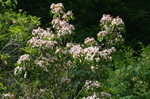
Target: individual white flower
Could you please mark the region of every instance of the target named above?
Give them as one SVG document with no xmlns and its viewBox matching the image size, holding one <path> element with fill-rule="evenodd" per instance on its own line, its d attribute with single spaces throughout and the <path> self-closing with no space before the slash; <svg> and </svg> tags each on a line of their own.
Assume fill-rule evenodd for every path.
<svg viewBox="0 0 150 99">
<path fill-rule="evenodd" d="M 120 17 L 116 17 L 115 19 L 114 17 L 111 24 L 113 25 L 117 25 L 117 26 L 125 23 L 123 21 Z"/>
<path fill-rule="evenodd" d="M 21 63 L 26 61 L 30 61 L 30 55 L 29 54 L 25 54 L 21 56 L 20 56 L 19 60 L 18 58 L 17 64 L 21 64 Z"/>
</svg>

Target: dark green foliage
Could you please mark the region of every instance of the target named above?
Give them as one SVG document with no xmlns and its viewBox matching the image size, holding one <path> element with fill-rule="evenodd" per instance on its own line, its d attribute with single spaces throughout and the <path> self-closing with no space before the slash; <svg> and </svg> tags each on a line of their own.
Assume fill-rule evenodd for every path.
<svg viewBox="0 0 150 99">
<path fill-rule="evenodd" d="M 39 18 L 28 15 L 28 16 L 24 14 L 12 12 L 13 11 L 8 11 L 0 14 L 0 62 L 1 60 L 0 65 L 2 67 L 6 65 L 12 65 L 12 61 L 9 60 L 11 60 L 15 61 L 20 52 L 19 50 L 25 45 L 26 40 L 28 40 L 31 34 L 32 29 L 36 27 L 39 23 Z"/>
<path fill-rule="evenodd" d="M 122 99 L 127 99 L 125 98 L 134 99 L 149 99 L 147 98 L 143 98 L 149 96 L 149 86 L 150 88 L 149 79 L 150 65 L 149 56 L 150 48 L 148 47 L 144 48 L 143 48 L 142 52 L 141 57 L 134 57 L 133 54 L 133 50 L 125 48 L 127 50 L 125 51 L 122 50 L 117 52 L 115 56 L 114 54 L 112 65 L 114 69 L 113 71 L 109 72 L 110 73 L 110 77 L 107 79 L 107 83 L 105 83 L 105 84 L 110 92 L 111 92 L 114 98 L 115 99 L 121 98 Z"/>
<path fill-rule="evenodd" d="M 11 9 L 11 10 L 16 8 L 17 2 L 17 0 L 0 0 L 0 11 L 6 9 Z"/>
</svg>

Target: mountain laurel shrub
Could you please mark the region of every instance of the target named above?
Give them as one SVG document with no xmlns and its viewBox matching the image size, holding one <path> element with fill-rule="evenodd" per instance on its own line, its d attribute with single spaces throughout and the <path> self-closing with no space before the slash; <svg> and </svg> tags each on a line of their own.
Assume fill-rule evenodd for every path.
<svg viewBox="0 0 150 99">
<path fill-rule="evenodd" d="M 53 18 L 51 22 L 52 26 L 46 29 L 39 27 L 37 29 L 33 29 L 32 33 L 32 37 L 27 41 L 26 46 L 23 50 L 26 54 L 21 55 L 18 60 L 16 64 L 16 68 L 14 70 L 15 79 L 16 79 L 22 89 L 18 93 L 13 95 L 19 98 L 37 98 L 42 97 L 40 98 L 61 99 L 87 99 L 91 98 L 95 99 L 104 98 L 111 98 L 111 94 L 107 92 L 107 91 L 101 82 L 105 82 L 105 79 L 109 76 L 107 73 L 111 67 L 107 66 L 112 60 L 112 55 L 117 51 L 116 47 L 121 45 L 124 41 L 124 40 L 121 34 L 124 32 L 124 23 L 120 17 L 113 17 L 109 15 L 104 14 L 100 21 L 100 25 L 101 31 L 97 33 L 96 38 L 92 37 L 87 37 L 83 43 L 77 43 L 73 42 L 74 40 L 73 35 L 76 33 L 74 25 L 71 24 L 71 20 L 73 19 L 73 15 L 72 11 L 66 11 L 62 3 L 53 4 L 50 7 Z"/>
<path fill-rule="evenodd" d="M 39 18 L 23 14 L 25 13 L 18 13 L 10 11 L 3 11 L 0 15 L 0 75 L 0 98 L 5 99 L 5 98 L 16 99 L 149 99 L 150 91 L 149 92 L 150 82 L 150 60 L 150 46 L 144 47 L 143 46 L 138 56 L 135 55 L 136 51 L 126 46 L 123 46 L 124 42 L 122 35 L 125 31 L 125 26 L 123 20 L 119 17 L 113 17 L 108 14 L 103 14 L 102 18 L 100 19 L 99 32 L 93 34 L 87 33 L 85 39 L 81 40 L 79 39 L 83 38 L 78 36 L 84 35 L 76 32 L 78 31 L 72 23 L 74 16 L 72 11 L 66 11 L 62 3 L 54 3 L 50 6 L 51 16 L 52 14 L 51 26 L 47 28 L 37 27 L 39 24 Z M 7 0 L 2 4 L 6 6 Z"/>
</svg>

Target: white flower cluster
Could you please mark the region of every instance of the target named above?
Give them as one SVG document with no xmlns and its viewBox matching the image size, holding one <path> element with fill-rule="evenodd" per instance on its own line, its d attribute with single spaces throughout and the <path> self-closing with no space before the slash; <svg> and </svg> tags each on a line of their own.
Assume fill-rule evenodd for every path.
<svg viewBox="0 0 150 99">
<path fill-rule="evenodd" d="M 84 44 L 87 45 L 95 45 L 96 43 L 95 39 L 92 37 L 88 37 L 84 40 Z"/>
<path fill-rule="evenodd" d="M 49 59 L 45 57 L 43 57 L 36 59 L 34 62 L 36 65 L 44 69 L 44 71 L 48 71 L 47 67 L 46 66 L 50 63 L 48 63 L 50 59 Z"/>
<path fill-rule="evenodd" d="M 125 23 L 123 21 L 120 17 L 116 17 L 115 19 L 114 17 L 111 24 L 113 25 L 117 25 L 117 26 Z"/>
<path fill-rule="evenodd" d="M 51 29 L 49 28 L 46 29 L 48 30 L 41 29 L 43 28 L 38 27 L 37 29 L 33 29 L 32 33 L 33 37 L 28 41 L 28 44 L 32 46 L 30 47 L 41 47 L 45 48 L 43 47 L 49 48 L 53 48 L 57 45 L 57 41 L 52 40 L 54 37 L 54 35 Z"/>
<path fill-rule="evenodd" d="M 24 73 L 24 77 L 25 79 L 27 75 L 25 71 L 26 69 L 26 67 L 24 66 L 17 66 L 14 70 L 14 75 L 18 75 Z M 30 55 L 29 54 L 25 54 L 21 56 L 20 57 L 17 62 L 18 65 L 21 65 L 23 63 L 28 63 L 30 60 Z"/>
<path fill-rule="evenodd" d="M 33 28 L 32 35 L 35 36 L 31 38 L 28 42 L 28 44 L 29 44 L 33 47 L 39 47 L 54 48 L 57 44 L 56 40 L 55 42 L 54 39 L 62 37 L 69 35 L 71 35 L 73 33 L 74 29 L 75 29 L 73 25 L 68 23 L 65 19 L 66 18 L 71 16 L 74 14 L 70 11 L 69 10 L 66 14 L 64 11 L 64 7 L 62 3 L 53 4 L 55 3 L 53 3 L 50 8 L 51 8 L 51 10 L 54 14 L 56 13 L 60 13 L 61 15 L 54 18 L 53 19 L 51 22 L 53 26 L 54 30 L 56 30 L 55 32 L 53 31 L 49 28 L 48 28 L 45 30 L 39 27 L 40 28 L 34 29 Z"/>
<path fill-rule="evenodd" d="M 111 23 L 113 25 L 117 25 L 117 26 L 125 23 L 123 21 L 118 15 L 116 18 L 113 18 L 111 15 L 107 14 L 103 14 L 102 18 L 101 18 L 100 22 L 103 24 Z"/>
<path fill-rule="evenodd" d="M 44 47 L 53 49 L 57 44 L 57 41 L 44 40 L 37 37 L 32 37 L 28 42 L 28 44 L 33 45 L 30 47 L 43 47 L 44 49 Z"/>
<path fill-rule="evenodd" d="M 112 19 L 111 15 L 103 14 L 103 15 L 100 21 L 103 25 L 104 24 L 112 21 L 113 17 Z"/>
<path fill-rule="evenodd" d="M 68 22 L 64 20 L 60 20 L 59 18 L 56 18 L 52 20 L 52 22 L 53 28 L 57 29 L 57 33 L 58 37 L 62 37 L 63 35 L 63 37 L 67 35 L 71 35 L 75 29 L 75 27 L 73 25 L 68 23 Z"/>
<path fill-rule="evenodd" d="M 52 33 L 53 33 L 51 29 L 49 28 L 46 29 L 48 30 L 45 30 L 40 27 L 36 28 L 38 29 L 33 29 L 32 34 L 33 36 L 37 36 L 38 38 L 43 39 L 41 38 L 49 39 L 53 37 Z"/>
<path fill-rule="evenodd" d="M 100 48 L 96 46 L 90 46 L 92 47 L 88 47 L 83 49 L 83 53 L 85 57 L 86 60 L 93 61 L 94 60 L 99 61 L 100 60 L 99 56 L 99 52 Z"/>
<path fill-rule="evenodd" d="M 63 11 L 64 7 L 62 3 L 56 3 L 58 4 L 52 3 L 50 7 L 50 8 L 52 11 L 52 13 L 64 13 L 64 9 Z"/>
<path fill-rule="evenodd" d="M 99 52 L 100 57 L 102 57 L 104 59 L 112 59 L 111 54 L 114 52 L 116 52 L 116 48 L 114 47 L 113 47 L 109 49 L 105 49 Z"/>
<path fill-rule="evenodd" d="M 93 88 L 99 88 L 101 86 L 99 82 L 97 81 L 86 80 L 84 87 L 87 89 L 95 87 Z"/>
<path fill-rule="evenodd" d="M 106 35 L 110 33 L 106 31 L 100 31 L 97 35 L 98 38 L 106 36 Z"/>
<path fill-rule="evenodd" d="M 98 46 L 91 46 L 86 48 L 82 48 L 81 45 L 77 44 L 77 45 L 72 46 L 69 51 L 70 54 L 73 55 L 74 58 L 78 58 L 83 57 L 87 60 L 90 61 L 94 61 L 92 60 L 99 61 L 101 59 L 107 59 L 105 60 L 110 59 L 111 59 L 111 54 L 116 51 L 115 47 L 113 47 L 109 49 L 99 50 L 102 48 Z"/>
<path fill-rule="evenodd" d="M 97 34 L 97 38 L 100 42 L 104 40 L 104 38 L 106 42 L 105 43 L 106 47 L 107 45 L 111 45 L 113 46 L 117 44 L 119 44 L 124 41 L 122 37 L 121 32 L 124 32 L 124 24 L 123 20 L 119 17 L 118 16 L 114 18 L 112 16 L 104 14 L 100 21 L 101 23 L 101 25 L 102 31 L 101 31 Z"/>
<path fill-rule="evenodd" d="M 60 15 L 58 16 L 53 18 L 53 20 L 51 22 L 53 26 L 54 30 L 55 28 L 56 30 L 57 33 L 56 33 L 58 37 L 63 37 L 69 35 L 71 35 L 75 29 L 75 28 L 71 23 L 70 25 L 69 20 L 73 15 L 72 11 L 67 11 L 69 12 L 65 13 L 64 8 L 62 3 L 58 3 L 56 4 L 52 4 L 51 7 L 52 12 L 56 12 L 54 14 L 56 13 Z"/>
<path fill-rule="evenodd" d="M 53 63 L 57 61 L 57 58 L 53 56 L 48 55 L 48 57 L 40 57 L 35 60 L 34 63 L 38 66 L 44 69 L 44 71 L 47 71 L 48 73 L 48 69 L 47 66 L 51 63 Z"/>
<path fill-rule="evenodd" d="M 29 54 L 25 54 L 21 56 L 20 57 L 17 62 L 17 64 L 20 64 L 26 61 L 30 61 L 30 55 Z"/>
<path fill-rule="evenodd" d="M 80 44 L 76 44 L 78 45 L 74 45 L 70 48 L 69 53 L 73 55 L 73 57 L 80 57 L 83 53 L 83 49 Z"/>
<path fill-rule="evenodd" d="M 92 96 L 84 97 L 81 99 L 100 99 L 96 94 L 95 92 Z"/>
</svg>

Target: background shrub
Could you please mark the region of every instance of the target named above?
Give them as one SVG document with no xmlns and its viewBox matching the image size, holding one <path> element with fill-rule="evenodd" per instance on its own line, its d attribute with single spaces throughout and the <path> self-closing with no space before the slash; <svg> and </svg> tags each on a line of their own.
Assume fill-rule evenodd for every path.
<svg viewBox="0 0 150 99">
<path fill-rule="evenodd" d="M 0 14 L 0 31 L 1 29 L 0 36 L 0 46 L 1 62 L 2 60 L 1 64 L 2 66 L 11 63 L 11 65 L 13 61 L 15 61 L 19 53 L 21 53 L 20 51 L 20 47 L 21 49 L 25 44 L 27 39 L 28 40 L 30 37 L 31 33 L 30 33 L 34 27 L 35 28 L 39 23 L 39 18 L 28 15 L 28 16 L 24 14 L 14 12 L 10 11 L 8 12 L 4 12 Z M 4 59 L 8 57 L 11 57 L 12 61 L 10 62 L 8 62 Z"/>
</svg>

